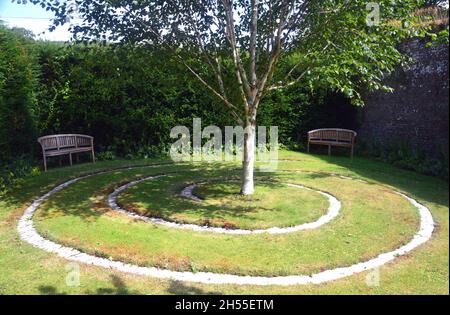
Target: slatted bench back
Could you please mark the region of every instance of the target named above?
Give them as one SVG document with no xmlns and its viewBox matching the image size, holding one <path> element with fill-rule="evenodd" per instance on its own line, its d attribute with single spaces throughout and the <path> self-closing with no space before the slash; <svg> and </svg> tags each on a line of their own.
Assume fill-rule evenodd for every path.
<svg viewBox="0 0 450 315">
<path fill-rule="evenodd" d="M 45 138 L 42 138 L 38 139 L 38 141 L 41 145 L 44 150 L 49 150 L 58 149 L 58 144 L 57 137 L 49 137 Z"/>
<path fill-rule="evenodd" d="M 330 141 L 343 142 L 352 143 L 356 137 L 357 133 L 355 131 L 344 129 L 318 129 L 316 130 L 310 131 L 308 134 L 309 140 Z"/>
<path fill-rule="evenodd" d="M 93 138 L 89 136 L 84 135 L 70 134 L 66 134 L 62 135 L 54 135 L 42 137 L 37 140 L 42 146 L 43 150 L 47 151 L 52 150 L 62 150 L 66 149 L 84 147 L 88 147 L 92 146 L 92 142 Z"/>
</svg>

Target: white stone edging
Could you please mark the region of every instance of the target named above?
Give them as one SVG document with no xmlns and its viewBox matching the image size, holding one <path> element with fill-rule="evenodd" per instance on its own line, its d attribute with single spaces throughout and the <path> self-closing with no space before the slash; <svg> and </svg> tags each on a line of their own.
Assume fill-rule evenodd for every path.
<svg viewBox="0 0 450 315">
<path fill-rule="evenodd" d="M 265 233 L 270 234 L 284 234 L 296 232 L 304 230 L 309 230 L 317 228 L 333 220 L 339 213 L 341 206 L 340 201 L 330 194 L 321 191 L 317 191 L 301 185 L 287 184 L 289 186 L 316 192 L 326 197 L 329 201 L 330 205 L 326 214 L 320 217 L 317 221 L 290 227 L 275 227 L 264 229 L 256 229 L 252 230 L 240 229 L 228 229 L 219 227 L 201 226 L 194 224 L 186 224 L 173 222 L 158 218 L 143 216 L 133 212 L 128 211 L 119 206 L 117 202 L 117 198 L 120 193 L 129 188 L 142 182 L 163 177 L 164 175 L 158 176 L 151 176 L 130 182 L 114 190 L 108 197 L 108 203 L 111 209 L 117 212 L 119 212 L 132 218 L 141 220 L 150 223 L 161 225 L 172 228 L 183 229 L 199 232 L 209 232 L 223 234 L 240 235 L 261 234 Z M 201 203 L 202 200 L 191 193 L 196 186 L 196 184 L 192 184 L 182 190 L 181 195 Z"/>
<path fill-rule="evenodd" d="M 181 196 L 188 198 L 196 202 L 203 202 L 203 200 L 193 194 L 193 190 L 201 184 L 203 184 L 204 183 L 200 183 L 196 184 L 192 184 L 184 188 L 181 192 Z"/>
<path fill-rule="evenodd" d="M 405 198 L 418 209 L 421 219 L 419 232 L 405 245 L 393 251 L 381 254 L 375 258 L 349 266 L 332 269 L 317 273 L 309 276 L 305 275 L 279 276 L 275 277 L 251 276 L 244 276 L 206 272 L 180 272 L 152 267 L 144 267 L 98 257 L 84 253 L 73 248 L 67 247 L 46 239 L 39 235 L 34 226 L 32 219 L 34 213 L 44 200 L 68 186 L 88 177 L 106 173 L 103 172 L 85 176 L 70 180 L 56 187 L 33 202 L 25 211 L 18 224 L 18 232 L 21 239 L 36 247 L 71 261 L 102 267 L 132 274 L 179 281 L 195 282 L 209 284 L 268 285 L 293 285 L 318 284 L 339 279 L 379 267 L 394 260 L 397 256 L 402 256 L 428 241 L 431 237 L 434 230 L 434 223 L 432 215 L 428 208 L 402 193 L 396 192 Z"/>
</svg>

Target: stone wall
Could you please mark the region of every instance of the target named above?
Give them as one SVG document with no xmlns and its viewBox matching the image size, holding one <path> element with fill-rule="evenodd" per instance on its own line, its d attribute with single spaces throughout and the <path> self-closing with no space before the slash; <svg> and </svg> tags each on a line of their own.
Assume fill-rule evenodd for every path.
<svg viewBox="0 0 450 315">
<path fill-rule="evenodd" d="M 377 92 L 367 96 L 365 101 L 366 105 L 359 111 L 359 141 L 366 143 L 376 143 L 384 147 L 401 143 L 406 143 L 413 149 L 422 150 L 431 157 L 436 157 L 444 150 L 448 155 L 449 145 L 449 74 L 448 61 L 449 55 L 448 44 L 437 47 L 426 47 L 425 41 L 416 39 L 402 45 L 402 51 L 414 59 L 414 63 L 407 69 L 399 68 L 387 81 L 388 85 L 394 88 L 394 93 Z"/>
</svg>

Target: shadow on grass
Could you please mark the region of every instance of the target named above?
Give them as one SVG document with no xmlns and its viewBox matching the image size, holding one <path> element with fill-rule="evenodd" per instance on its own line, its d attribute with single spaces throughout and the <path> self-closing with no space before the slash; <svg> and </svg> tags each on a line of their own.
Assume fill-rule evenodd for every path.
<svg viewBox="0 0 450 315">
<path fill-rule="evenodd" d="M 112 288 L 99 288 L 94 292 L 88 292 L 88 294 L 105 295 L 138 295 L 143 294 L 136 290 L 130 290 L 126 285 L 122 278 L 117 275 L 112 275 L 110 276 L 111 280 Z"/>
<path fill-rule="evenodd" d="M 116 275 L 110 275 L 112 287 L 104 288 L 99 288 L 94 291 L 87 291 L 86 294 L 107 295 L 142 295 L 143 293 L 137 290 L 130 290 L 120 276 Z M 171 294 L 182 295 L 216 295 L 221 294 L 220 292 L 208 291 L 203 290 L 194 286 L 190 286 L 182 282 L 178 281 L 170 280 L 167 292 Z"/>
<path fill-rule="evenodd" d="M 111 275 L 110 278 L 111 287 L 101 287 L 94 290 L 88 290 L 84 292 L 84 294 L 93 295 L 142 295 L 143 293 L 137 290 L 131 290 L 126 284 L 120 276 L 116 275 Z M 195 286 L 191 286 L 185 283 L 178 281 L 170 280 L 167 290 L 167 293 L 177 295 L 221 295 L 221 292 L 204 290 Z M 67 295 L 67 292 L 60 291 L 54 286 L 43 285 L 38 287 L 39 293 L 43 295 Z"/>
<path fill-rule="evenodd" d="M 143 294 L 138 291 L 134 290 L 130 290 L 126 285 L 122 278 L 116 275 L 110 275 L 112 287 L 103 288 L 99 288 L 94 291 L 90 290 L 86 290 L 85 294 L 94 295 L 136 295 Z M 58 291 L 57 287 L 51 286 L 39 286 L 38 289 L 41 295 L 67 295 L 67 292 Z"/>
<path fill-rule="evenodd" d="M 238 174 L 234 168 L 223 168 L 220 170 L 212 171 L 194 172 L 189 169 L 168 170 L 156 174 L 168 174 L 168 176 L 143 183 L 148 191 L 152 192 L 152 210 L 141 214 L 153 217 L 169 219 L 170 215 L 183 214 L 188 209 L 194 209 L 200 219 L 205 221 L 198 224 L 212 224 L 213 218 L 216 223 L 222 220 L 226 226 L 233 227 L 233 223 L 226 221 L 225 217 L 243 218 L 252 219 L 252 213 L 261 210 L 274 210 L 253 207 L 249 201 L 249 206 L 235 206 L 231 207 L 210 205 L 195 205 L 189 200 L 179 196 L 182 189 L 190 183 L 212 178 L 214 182 L 235 180 L 239 177 L 229 175 L 233 173 Z M 115 174 L 113 170 L 110 176 L 102 177 L 93 177 L 81 180 L 49 198 L 39 210 L 38 218 L 49 218 L 64 215 L 73 216 L 87 221 L 93 222 L 110 210 L 105 200 L 106 196 L 122 183 L 127 182 L 149 175 L 120 173 Z M 270 181 L 265 181 L 264 185 L 268 187 L 274 187 L 278 185 L 277 177 L 273 176 Z M 104 200 L 96 201 L 89 198 L 99 196 Z M 108 181 L 113 183 L 105 187 Z M 177 183 L 173 185 L 174 176 Z M 267 180 L 263 175 L 258 177 Z M 48 190 L 56 186 L 52 185 Z M 136 186 L 128 189 L 133 190 Z M 118 174 L 119 176 L 110 178 Z M 117 172 L 124 169 L 120 168 Z M 135 209 L 127 209 L 132 211 Z"/>
<path fill-rule="evenodd" d="M 40 293 L 40 294 L 45 295 L 66 295 L 66 293 L 62 292 L 58 292 L 58 290 L 53 286 L 39 286 L 38 289 Z"/>
<path fill-rule="evenodd" d="M 242 219 L 253 219 L 253 214 L 259 211 L 275 211 L 275 208 L 266 208 L 259 205 L 257 207 L 253 205 L 254 201 L 251 197 L 246 197 L 239 195 L 239 185 L 236 185 L 235 191 L 228 189 L 221 190 L 222 186 L 212 188 L 207 191 L 214 198 L 223 198 L 227 197 L 231 200 L 235 199 L 243 205 L 236 205 L 224 204 L 216 205 L 196 203 L 180 195 L 181 190 L 187 186 L 196 182 L 221 183 L 236 182 L 237 177 L 224 176 L 216 172 L 203 173 L 195 179 L 193 176 L 181 178 L 174 183 L 173 178 L 167 177 L 155 180 L 148 181 L 136 186 L 131 187 L 121 196 L 123 197 L 137 191 L 139 195 L 134 195 L 132 201 L 128 200 L 121 202 L 119 197 L 119 204 L 128 211 L 137 212 L 142 215 L 150 217 L 162 218 L 171 221 L 172 216 L 182 215 L 188 212 L 199 218 L 197 224 L 208 224 L 209 220 Z M 264 176 L 256 176 L 255 180 L 255 184 L 269 188 L 279 188 L 280 182 L 276 176 L 272 176 L 269 181 Z M 145 199 L 149 201 L 150 206 L 145 208 L 138 208 L 133 206 L 133 202 L 141 201 Z M 178 223 L 193 223 L 192 221 L 188 222 L 177 219 Z M 265 180 L 262 182 L 258 182 L 258 180 Z M 204 178 L 214 178 L 213 180 Z M 229 169 L 228 174 L 232 172 Z M 203 220 L 208 222 L 199 222 Z"/>
<path fill-rule="evenodd" d="M 221 292 L 211 291 L 206 291 L 201 289 L 197 287 L 186 285 L 185 283 L 178 281 L 170 281 L 170 284 L 168 290 L 167 288 L 168 293 L 174 294 L 177 295 L 219 295 L 223 294 Z"/>
<path fill-rule="evenodd" d="M 423 201 L 435 203 L 448 208 L 449 203 L 448 182 L 432 177 L 421 175 L 410 171 L 402 170 L 394 166 L 384 163 L 357 157 L 352 160 L 348 157 L 344 156 L 310 155 L 322 163 L 339 166 L 343 173 L 354 174 L 370 181 L 396 187 L 396 189 L 400 190 Z M 89 173 L 107 170 L 123 170 L 131 165 L 142 166 L 161 162 L 162 161 L 142 162 L 118 161 L 82 164 L 70 167 L 55 169 L 35 177 L 27 177 L 21 187 L 1 199 L 7 207 L 17 208 L 24 203 L 36 199 L 53 188 L 58 184 L 76 176 Z M 88 185 L 78 185 L 70 187 L 72 194 L 57 195 L 53 196 L 48 206 L 64 210 L 67 214 L 77 216 L 87 220 L 94 220 L 105 212 L 100 209 L 90 210 L 92 203 L 85 198 L 92 195 L 93 191 Z M 205 208 L 201 215 L 209 218 L 213 217 L 217 218 L 226 214 L 231 214 L 237 217 L 243 217 L 251 215 L 251 208 L 246 208 L 229 210 L 222 208 Z M 185 211 L 186 204 L 172 198 L 165 201 L 163 212 L 169 213 Z M 208 173 L 225 178 L 223 174 L 232 173 L 238 175 L 235 168 L 222 167 L 220 171 Z M 281 180 L 283 174 L 268 174 L 274 185 Z M 325 178 L 331 175 L 325 173 L 311 173 L 311 178 Z M 185 170 L 193 169 L 204 165 L 187 165 Z M 198 172 L 200 176 L 207 177 L 207 172 Z M 155 192 L 161 195 L 165 192 L 161 189 Z M 166 161 L 167 166 L 173 164 Z M 147 214 L 154 216 L 155 212 Z M 81 196 L 85 199 L 76 199 Z M 177 164 L 176 169 L 180 169 Z"/>
<path fill-rule="evenodd" d="M 165 160 L 146 161 L 146 160 L 133 161 L 117 159 L 118 160 L 93 163 L 88 163 L 78 164 L 71 167 L 61 167 L 49 170 L 47 173 L 42 171 L 39 175 L 23 178 L 19 186 L 10 190 L 6 196 L 1 196 L 0 201 L 3 201 L 9 204 L 16 203 L 14 204 L 21 203 L 36 199 L 38 198 L 58 185 L 63 183 L 73 178 L 85 175 L 97 173 L 104 171 L 124 170 L 130 167 L 140 167 L 151 166 L 156 164 L 164 166 L 170 166 L 175 164 L 171 161 Z"/>
<path fill-rule="evenodd" d="M 172 162 L 156 162 L 152 163 L 145 161 L 130 162 L 120 160 L 93 164 L 82 164 L 72 167 L 55 169 L 37 176 L 31 176 L 24 179 L 22 184 L 0 199 L 6 209 L 17 209 L 26 202 L 28 203 L 37 199 L 57 186 L 71 179 L 81 176 L 106 172 L 120 172 L 128 170 L 130 168 L 137 169 L 157 165 L 159 167 L 150 169 L 155 170 L 169 166 L 170 168 L 174 167 Z M 80 180 L 76 184 L 66 188 L 45 201 L 47 206 L 40 208 L 44 210 L 40 213 L 44 216 L 50 215 L 46 209 L 52 207 L 62 210 L 67 214 L 77 216 L 84 219 L 90 220 L 94 220 L 103 214 L 107 209 L 100 211 L 93 211 L 89 210 L 92 204 L 86 197 L 92 196 L 93 190 L 87 185 L 83 185 L 84 180 Z M 176 169 L 183 169 L 188 166 L 177 165 Z M 64 194 L 68 188 L 72 190 L 70 194 Z M 130 180 L 135 178 L 130 176 Z M 84 200 L 79 199 L 84 196 Z M 95 175 L 92 179 L 96 179 Z"/>
<path fill-rule="evenodd" d="M 389 164 L 381 162 L 358 157 L 353 159 L 339 156 L 333 156 L 315 155 L 313 156 L 326 163 L 335 165 L 346 169 L 350 172 L 355 174 L 370 181 L 394 187 L 398 190 L 400 190 L 411 196 L 427 202 L 435 203 L 445 207 L 449 207 L 449 183 L 441 179 L 416 173 L 412 171 L 404 170 Z"/>
</svg>

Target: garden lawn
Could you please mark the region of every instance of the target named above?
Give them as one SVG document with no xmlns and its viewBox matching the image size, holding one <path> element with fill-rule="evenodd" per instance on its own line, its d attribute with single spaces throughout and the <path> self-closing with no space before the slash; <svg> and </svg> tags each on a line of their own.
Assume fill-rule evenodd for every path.
<svg viewBox="0 0 450 315">
<path fill-rule="evenodd" d="M 232 183 L 219 184 L 225 173 L 237 176 L 236 165 L 224 164 L 168 165 L 123 169 L 125 165 L 157 163 L 161 161 L 117 161 L 78 165 L 71 168 L 59 168 L 34 177 L 27 178 L 21 187 L 0 201 L 0 293 L 80 293 L 84 294 L 169 293 L 246 293 L 253 294 L 276 293 L 406 293 L 433 293 L 448 294 L 449 249 L 448 244 L 448 184 L 440 180 L 397 169 L 388 165 L 359 158 L 327 157 L 284 151 L 280 154 L 278 172 L 274 174 L 258 173 L 257 178 L 263 182 L 269 181 L 282 191 L 283 183 L 296 183 L 331 193 L 342 202 L 341 214 L 331 222 L 316 230 L 299 232 L 283 235 L 261 235 L 233 236 L 173 229 L 137 221 L 111 211 L 105 201 L 109 191 L 125 182 L 153 174 L 169 174 L 164 178 L 143 183 L 126 191 L 122 197 L 131 202 L 142 203 L 144 209 L 155 211 L 154 207 L 169 217 L 180 213 L 179 205 L 187 203 L 191 206 L 189 220 L 202 220 L 209 215 L 208 207 L 217 207 L 213 217 L 230 220 L 240 227 L 287 225 L 289 220 L 299 213 L 296 224 L 317 219 L 323 206 L 321 196 L 316 200 L 308 200 L 311 196 L 288 188 L 285 199 L 295 201 L 297 208 L 276 198 L 268 198 L 268 186 L 260 185 L 253 207 L 241 207 L 246 201 L 232 194 L 239 187 Z M 396 248 L 408 242 L 419 228 L 417 209 L 391 190 L 402 191 L 429 207 L 438 226 L 432 239 L 409 254 L 381 268 L 380 286 L 367 286 L 364 273 L 321 285 L 277 286 L 267 287 L 186 283 L 130 275 L 97 267 L 81 265 L 81 287 L 69 287 L 65 285 L 67 261 L 37 249 L 20 240 L 16 231 L 18 219 L 31 201 L 67 179 L 96 170 L 120 167 L 120 169 L 81 180 L 49 198 L 37 212 L 34 219 L 41 234 L 51 239 L 97 255 L 135 263 L 144 266 L 154 266 L 176 270 L 223 272 L 246 275 L 268 275 L 311 274 L 325 269 L 349 265 L 375 257 L 379 254 Z M 197 193 L 213 204 L 206 207 L 182 199 L 175 193 L 187 183 L 202 181 L 206 179 L 215 179 L 213 184 L 198 188 Z M 366 182 L 337 177 L 336 174 L 362 179 Z M 284 213 L 277 219 L 272 212 Z M 266 201 L 271 207 L 261 210 Z M 216 189 L 225 188 L 225 195 Z"/>
<path fill-rule="evenodd" d="M 217 174 L 212 175 L 214 182 L 201 182 L 209 179 L 197 179 L 196 182 L 201 184 L 193 190 L 193 195 L 204 200 L 202 202 L 194 201 L 180 195 L 182 189 L 189 185 L 186 181 L 186 174 L 179 174 L 143 182 L 130 188 L 119 196 L 119 203 L 123 208 L 146 216 L 162 218 L 173 222 L 222 227 L 233 229 L 265 229 L 273 227 L 287 227 L 315 221 L 328 211 L 329 203 L 326 197 L 314 191 L 288 186 L 284 183 L 273 181 L 257 181 L 255 193 L 251 196 L 243 196 L 239 194 L 240 188 L 239 183 Z"/>
</svg>

